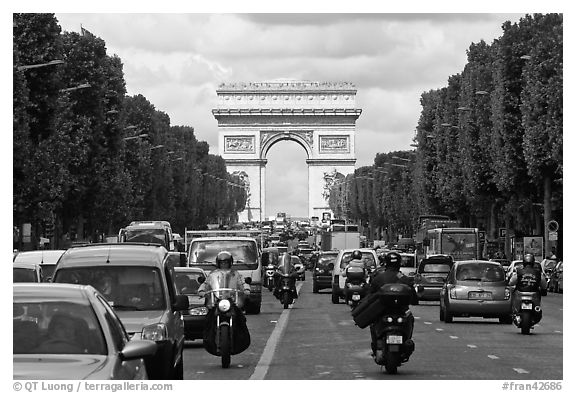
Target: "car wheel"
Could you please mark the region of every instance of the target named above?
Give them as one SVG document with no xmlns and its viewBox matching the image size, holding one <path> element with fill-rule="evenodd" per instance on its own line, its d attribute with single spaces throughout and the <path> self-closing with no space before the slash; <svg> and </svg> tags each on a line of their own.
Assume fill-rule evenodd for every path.
<svg viewBox="0 0 576 393">
<path fill-rule="evenodd" d="M 339 296 L 336 289 L 333 286 L 331 299 L 333 304 L 339 304 Z"/>
<path fill-rule="evenodd" d="M 444 311 L 444 319 L 445 323 L 452 323 L 453 321 L 453 316 L 449 311 L 447 307 L 446 307 Z"/>
<path fill-rule="evenodd" d="M 445 316 L 444 311 L 441 305 L 439 308 L 439 317 L 440 321 L 444 321 L 445 320 Z"/>
<path fill-rule="evenodd" d="M 182 351 L 180 360 L 176 367 L 174 371 L 174 380 L 183 380 L 184 378 L 183 358 L 183 351 Z"/>
<path fill-rule="evenodd" d="M 318 293 L 319 291 L 318 287 L 316 283 L 317 282 L 313 282 L 313 293 Z"/>
</svg>

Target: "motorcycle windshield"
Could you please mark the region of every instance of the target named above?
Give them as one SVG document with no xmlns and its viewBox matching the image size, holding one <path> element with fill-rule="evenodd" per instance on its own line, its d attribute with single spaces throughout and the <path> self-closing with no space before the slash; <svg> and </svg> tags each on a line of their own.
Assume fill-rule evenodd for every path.
<svg viewBox="0 0 576 393">
<path fill-rule="evenodd" d="M 286 253 L 281 259 L 278 266 L 278 272 L 281 274 L 290 274 L 293 268 L 293 266 L 291 262 L 291 257 L 290 255 Z"/>
<path fill-rule="evenodd" d="M 207 283 L 214 296 L 220 299 L 227 298 L 236 298 L 236 291 L 237 287 L 236 282 L 236 277 L 232 273 L 232 271 L 213 271 L 207 278 Z"/>
</svg>

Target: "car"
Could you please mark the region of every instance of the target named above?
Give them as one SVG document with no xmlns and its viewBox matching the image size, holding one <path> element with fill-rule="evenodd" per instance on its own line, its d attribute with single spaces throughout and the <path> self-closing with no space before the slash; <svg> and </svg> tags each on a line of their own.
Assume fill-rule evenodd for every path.
<svg viewBox="0 0 576 393">
<path fill-rule="evenodd" d="M 187 255 L 185 252 L 174 251 L 170 251 L 168 254 L 168 263 L 173 267 L 186 267 L 188 266 Z"/>
<path fill-rule="evenodd" d="M 344 299 L 344 287 L 346 278 L 343 274 L 347 266 L 351 259 L 352 253 L 355 249 L 343 249 L 338 252 L 332 273 L 332 304 L 338 304 L 340 299 Z M 377 266 L 377 255 L 373 248 L 360 248 L 362 255 L 362 260 L 367 268 L 370 270 L 375 270 Z"/>
<path fill-rule="evenodd" d="M 101 380 L 116 379 L 124 380 L 135 379 L 147 379 L 147 373 L 143 358 L 155 354 L 156 344 L 149 340 L 131 340 L 118 316 L 103 298 L 92 286 L 44 283 L 14 283 L 13 288 L 13 379 L 53 380 L 68 379 L 78 380 L 89 379 Z"/>
<path fill-rule="evenodd" d="M 409 280 L 413 285 L 416 272 L 416 254 L 407 252 L 400 252 L 399 254 L 401 257 L 401 263 L 400 270 L 403 274 L 407 276 Z"/>
<path fill-rule="evenodd" d="M 544 259 L 540 264 L 543 272 L 548 283 L 549 284 L 552 272 L 554 268 L 558 262 L 556 259 Z"/>
<path fill-rule="evenodd" d="M 44 250 L 26 251 L 18 252 L 13 258 L 13 262 L 15 265 L 21 263 L 36 263 L 40 265 L 42 269 L 43 278 L 43 282 L 49 282 L 51 279 L 57 262 L 65 251 L 66 250 L 61 249 L 57 250 Z"/>
<path fill-rule="evenodd" d="M 42 269 L 40 265 L 36 263 L 30 263 L 22 262 L 13 266 L 13 283 L 22 282 L 34 282 L 38 283 L 42 282 Z"/>
<path fill-rule="evenodd" d="M 491 258 L 493 259 L 489 259 L 489 261 L 497 262 L 500 263 L 505 270 L 510 266 L 511 262 L 511 261 L 505 258 Z"/>
<path fill-rule="evenodd" d="M 311 270 L 312 268 L 311 258 L 314 251 L 310 246 L 300 246 L 299 244 L 298 249 L 298 255 L 307 269 Z"/>
<path fill-rule="evenodd" d="M 509 282 L 513 274 L 517 269 L 518 268 L 522 266 L 523 261 L 521 260 L 513 260 L 510 265 L 506 271 L 506 278 Z M 535 267 L 541 269 L 542 272 L 542 267 L 541 263 L 535 263 Z"/>
<path fill-rule="evenodd" d="M 198 296 L 198 289 L 200 285 L 198 278 L 201 277 L 207 278 L 207 274 L 203 269 L 194 267 L 175 267 L 175 280 L 177 292 L 188 297 L 189 305 L 188 309 L 182 311 L 184 323 L 184 332 L 186 340 L 194 340 L 202 338 L 208 310 L 205 305 L 204 297 Z"/>
<path fill-rule="evenodd" d="M 450 324 L 454 317 L 471 317 L 498 318 L 501 324 L 512 324 L 512 303 L 511 290 L 507 285 L 505 271 L 499 262 L 476 260 L 455 261 L 440 292 L 440 320 Z"/>
<path fill-rule="evenodd" d="M 421 260 L 416 271 L 414 278 L 414 285 L 418 295 L 419 300 L 440 300 L 440 292 L 447 276 L 454 262 L 451 256 L 440 254 L 429 256 Z M 422 289 L 418 290 L 420 286 Z"/>
<path fill-rule="evenodd" d="M 294 266 L 296 270 L 297 275 L 297 280 L 305 281 L 305 267 L 300 257 L 293 255 L 291 257 L 291 261 Z"/>
<path fill-rule="evenodd" d="M 313 266 L 312 274 L 313 286 L 313 293 L 318 293 L 322 289 L 327 289 L 332 287 L 332 272 L 336 259 L 338 255 L 338 251 L 322 251 L 318 256 Z"/>
<path fill-rule="evenodd" d="M 549 289 L 555 293 L 563 293 L 563 262 L 559 261 L 553 269 L 550 275 Z"/>
<path fill-rule="evenodd" d="M 161 244 L 128 243 L 103 243 L 70 248 L 61 257 L 56 268 L 53 281 L 57 283 L 73 283 L 91 285 L 98 289 L 116 312 L 132 339 L 150 339 L 156 342 L 157 350 L 154 356 L 145 359 L 148 376 L 152 379 L 183 379 L 184 324 L 182 318 L 182 311 L 189 309 L 188 297 L 177 293 L 174 278 L 174 269 L 168 262 L 168 252 Z"/>
</svg>

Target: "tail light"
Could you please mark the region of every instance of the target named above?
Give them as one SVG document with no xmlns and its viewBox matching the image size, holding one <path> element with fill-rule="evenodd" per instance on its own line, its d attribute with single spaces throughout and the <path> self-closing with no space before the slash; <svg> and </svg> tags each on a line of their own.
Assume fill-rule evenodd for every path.
<svg viewBox="0 0 576 393">
<path fill-rule="evenodd" d="M 456 287 L 455 289 L 455 287 L 451 287 L 449 290 L 449 294 L 451 299 L 457 299 Z"/>
<path fill-rule="evenodd" d="M 510 297 L 511 293 L 509 288 L 505 288 L 504 296 L 504 300 L 506 300 L 510 299 Z"/>
</svg>

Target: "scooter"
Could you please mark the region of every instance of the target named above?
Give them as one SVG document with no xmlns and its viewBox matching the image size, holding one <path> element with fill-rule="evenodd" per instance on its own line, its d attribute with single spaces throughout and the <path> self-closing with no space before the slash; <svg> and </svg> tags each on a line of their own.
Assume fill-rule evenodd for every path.
<svg viewBox="0 0 576 393">
<path fill-rule="evenodd" d="M 243 291 L 216 285 L 218 283 L 212 283 L 212 290 L 206 291 L 205 295 L 208 304 L 212 305 L 207 316 L 207 323 L 212 328 L 204 331 L 204 346 L 207 351 L 213 355 L 221 357 L 221 364 L 222 368 L 230 368 L 231 356 L 242 352 L 247 349 L 250 343 L 250 336 L 245 322 L 245 318 L 240 307 L 240 297 Z M 251 278 L 247 277 L 245 281 L 248 285 L 252 282 Z M 228 281 L 220 280 L 220 283 Z"/>
<path fill-rule="evenodd" d="M 296 279 L 289 274 L 281 274 L 278 279 L 278 285 L 274 293 L 275 297 L 283 304 L 283 309 L 288 309 L 289 305 L 293 303 L 295 298 L 293 292 L 291 284 L 291 280 Z"/>
<path fill-rule="evenodd" d="M 346 278 L 344 288 L 344 292 L 345 302 L 354 310 L 362 298 L 366 296 L 368 287 L 365 270 L 360 268 L 350 268 L 352 267 L 346 269 Z"/>
<path fill-rule="evenodd" d="M 536 305 L 538 294 L 537 292 L 519 292 L 515 295 L 520 298 L 519 308 L 514 316 L 513 321 L 515 325 L 521 329 L 521 334 L 528 335 L 534 327 L 542 318 L 542 310 L 540 306 Z"/>
<path fill-rule="evenodd" d="M 274 278 L 275 266 L 271 264 L 270 264 L 266 266 L 265 271 L 265 287 L 267 287 L 271 292 L 274 288 Z"/>
</svg>

